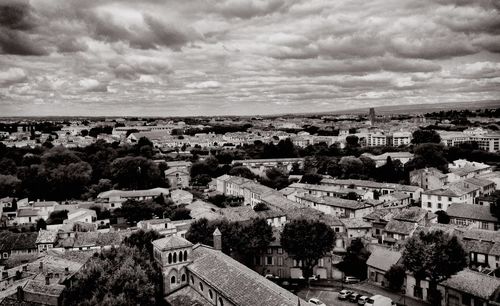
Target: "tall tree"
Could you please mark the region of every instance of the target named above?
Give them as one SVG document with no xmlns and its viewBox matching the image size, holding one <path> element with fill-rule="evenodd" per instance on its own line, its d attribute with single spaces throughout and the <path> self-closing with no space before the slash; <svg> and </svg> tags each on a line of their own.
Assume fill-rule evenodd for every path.
<svg viewBox="0 0 500 306">
<path fill-rule="evenodd" d="M 420 129 L 413 132 L 412 139 L 412 143 L 416 144 L 429 143 L 435 143 L 437 144 L 441 142 L 441 139 L 439 134 L 434 130 L 430 129 L 426 130 L 422 129 Z"/>
<path fill-rule="evenodd" d="M 281 234 L 281 244 L 284 250 L 294 259 L 302 262 L 302 269 L 303 275 L 306 279 L 313 275 L 313 267 L 318 264 L 319 259 L 323 257 L 332 250 L 335 239 L 335 233 L 329 226 L 322 222 L 299 219 L 286 224 Z"/>
<path fill-rule="evenodd" d="M 422 280 L 427 278 L 429 281 L 429 299 L 431 303 L 440 304 L 440 295 L 436 288 L 438 283 L 447 278 L 460 271 L 467 266 L 467 254 L 457 237 L 447 234 L 439 230 L 438 231 L 424 232 L 422 231 L 407 240 L 403 253 L 403 263 L 406 269 L 412 272 L 415 278 Z"/>
</svg>

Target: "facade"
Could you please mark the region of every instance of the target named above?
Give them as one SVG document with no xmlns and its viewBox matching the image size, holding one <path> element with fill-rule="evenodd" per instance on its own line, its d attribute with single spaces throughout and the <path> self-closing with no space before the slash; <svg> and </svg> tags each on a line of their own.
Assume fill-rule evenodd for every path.
<svg viewBox="0 0 500 306">
<path fill-rule="evenodd" d="M 167 188 L 154 188 L 153 189 L 141 190 L 113 190 L 102 192 L 96 197 L 99 199 L 104 199 L 110 202 L 124 202 L 127 200 L 131 199 L 139 201 L 153 199 L 161 195 L 168 196 L 170 192 Z"/>
<path fill-rule="evenodd" d="M 378 155 L 373 155 L 369 153 L 364 153 L 361 155 L 369 158 L 375 161 L 376 167 L 380 167 L 386 164 L 388 156 L 389 157 L 390 157 L 392 161 L 399 160 L 404 166 L 409 160 L 413 159 L 414 155 L 412 153 L 406 152 L 388 152 Z"/>
<path fill-rule="evenodd" d="M 409 175 L 410 179 L 410 184 L 421 187 L 425 190 L 432 190 L 442 188 L 448 183 L 448 176 L 439 170 L 435 168 L 426 168 L 422 169 L 412 170 Z"/>
<path fill-rule="evenodd" d="M 237 160 L 233 160 L 231 164 L 240 164 L 249 168 L 253 172 L 259 175 L 264 175 L 265 171 L 271 168 L 277 168 L 283 171 L 287 172 L 291 171 L 293 164 L 298 164 L 302 169 L 304 165 L 304 158 L 278 158 L 276 159 L 257 159 Z"/>
<path fill-rule="evenodd" d="M 377 247 L 373 249 L 367 261 L 367 271 L 368 279 L 372 282 L 384 286 L 387 282 L 385 278 L 385 273 L 394 265 L 400 263 L 401 259 L 401 252 L 391 250 L 383 247 Z"/>
<path fill-rule="evenodd" d="M 179 188 L 185 188 L 189 187 L 190 181 L 190 175 L 188 170 L 184 169 L 181 169 L 171 168 L 164 171 L 165 177 L 165 178 L 169 183 L 170 187 L 174 189 Z"/>
<path fill-rule="evenodd" d="M 332 215 L 341 218 L 361 218 L 369 214 L 375 209 L 375 205 L 373 203 L 369 203 L 365 201 L 349 200 L 340 198 L 324 196 L 318 197 L 307 195 L 297 196 L 296 201 L 301 204 L 318 210 L 326 214 Z"/>
<path fill-rule="evenodd" d="M 449 206 L 447 210 L 447 213 L 450 218 L 450 224 L 453 224 L 469 228 L 474 228 L 478 229 L 491 230 L 495 231 L 499 229 L 499 220 L 494 216 L 492 214 L 488 206 L 474 205 L 458 203 L 454 203 Z"/>
</svg>

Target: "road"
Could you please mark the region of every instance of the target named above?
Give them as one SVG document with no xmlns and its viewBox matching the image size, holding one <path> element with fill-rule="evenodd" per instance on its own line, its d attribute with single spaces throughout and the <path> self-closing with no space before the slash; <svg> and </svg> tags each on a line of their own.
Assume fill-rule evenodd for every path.
<svg viewBox="0 0 500 306">
<path fill-rule="evenodd" d="M 429 306 L 429 304 L 400 295 L 394 293 L 368 282 L 364 282 L 347 286 L 349 289 L 361 294 L 369 296 L 380 294 L 386 296 L 401 305 L 414 306 Z M 348 301 L 342 301 L 338 299 L 338 292 L 341 289 L 333 284 L 331 287 L 313 287 L 305 288 L 297 293 L 302 298 L 305 300 L 312 298 L 317 298 L 323 302 L 328 306 L 348 306 L 346 305 L 354 306 L 355 304 Z"/>
</svg>

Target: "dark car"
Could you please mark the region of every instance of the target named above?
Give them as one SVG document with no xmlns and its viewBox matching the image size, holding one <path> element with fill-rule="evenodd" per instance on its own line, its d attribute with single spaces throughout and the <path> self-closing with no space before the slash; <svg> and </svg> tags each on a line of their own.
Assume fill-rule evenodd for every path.
<svg viewBox="0 0 500 306">
<path fill-rule="evenodd" d="M 349 295 L 348 299 L 350 302 L 357 303 L 358 299 L 362 296 L 361 294 L 353 293 L 350 295 Z"/>
</svg>

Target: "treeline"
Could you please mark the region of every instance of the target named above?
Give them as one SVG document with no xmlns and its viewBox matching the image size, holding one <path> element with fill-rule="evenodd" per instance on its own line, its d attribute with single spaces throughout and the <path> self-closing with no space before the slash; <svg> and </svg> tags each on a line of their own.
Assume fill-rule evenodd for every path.
<svg viewBox="0 0 500 306">
<path fill-rule="evenodd" d="M 166 168 L 166 164 L 158 164 L 153 162 L 154 153 L 152 143 L 146 139 L 141 139 L 137 144 L 132 146 L 128 145 L 120 146 L 116 143 L 110 144 L 100 141 L 86 147 L 77 149 L 68 149 L 61 147 L 49 148 L 42 146 L 33 149 L 29 148 L 8 148 L 0 142 L 0 197 L 6 196 L 27 197 L 31 199 L 61 200 L 94 198 L 98 193 L 112 188 L 129 189 L 141 189 L 166 186 L 163 172 Z"/>
</svg>

